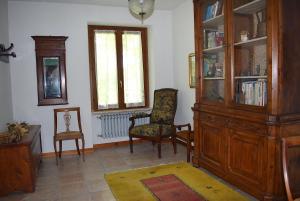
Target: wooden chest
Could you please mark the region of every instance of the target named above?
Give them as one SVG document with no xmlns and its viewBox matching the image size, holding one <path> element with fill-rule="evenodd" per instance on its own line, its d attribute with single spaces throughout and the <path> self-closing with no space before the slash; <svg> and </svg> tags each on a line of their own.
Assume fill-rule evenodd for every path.
<svg viewBox="0 0 300 201">
<path fill-rule="evenodd" d="M 0 196 L 6 195 L 11 192 L 17 191 L 30 192 L 34 192 L 35 188 L 36 177 L 41 159 L 41 126 L 37 125 L 31 125 L 30 128 L 29 134 L 23 137 L 23 139 L 19 143 L 1 144 L 0 145 Z"/>
</svg>

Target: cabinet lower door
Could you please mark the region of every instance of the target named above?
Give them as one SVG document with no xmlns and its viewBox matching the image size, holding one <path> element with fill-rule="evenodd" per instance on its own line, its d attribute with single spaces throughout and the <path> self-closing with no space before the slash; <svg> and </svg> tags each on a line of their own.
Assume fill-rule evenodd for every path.
<svg viewBox="0 0 300 201">
<path fill-rule="evenodd" d="M 246 186 L 252 186 L 254 189 L 259 187 L 262 191 L 264 188 L 263 178 L 264 172 L 264 165 L 266 161 L 267 150 L 265 150 L 266 137 L 264 136 L 257 135 L 253 133 L 243 131 L 239 131 L 230 129 L 228 137 L 228 169 L 230 176 L 234 181 Z"/>
<path fill-rule="evenodd" d="M 225 166 L 224 159 L 225 161 L 225 143 L 224 145 L 225 139 L 225 132 L 224 128 L 211 125 L 202 124 L 200 128 L 200 161 L 201 165 L 211 168 L 218 172 L 220 175 L 224 174 Z"/>
</svg>

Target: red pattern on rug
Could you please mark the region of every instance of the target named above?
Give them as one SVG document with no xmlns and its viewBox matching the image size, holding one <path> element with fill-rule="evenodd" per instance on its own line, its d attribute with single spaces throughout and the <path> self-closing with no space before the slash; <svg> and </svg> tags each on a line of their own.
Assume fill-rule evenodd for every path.
<svg viewBox="0 0 300 201">
<path fill-rule="evenodd" d="M 165 175 L 163 176 L 146 179 L 141 180 L 144 185 L 157 197 L 159 201 L 206 201 L 206 199 L 204 198 L 199 194 L 194 191 L 188 186 L 173 174 L 169 174 L 171 175 Z"/>
</svg>

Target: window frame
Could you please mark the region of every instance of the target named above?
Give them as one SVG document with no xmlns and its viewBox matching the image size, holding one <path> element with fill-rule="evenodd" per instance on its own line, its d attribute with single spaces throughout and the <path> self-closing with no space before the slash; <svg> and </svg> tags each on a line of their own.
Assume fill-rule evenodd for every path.
<svg viewBox="0 0 300 201">
<path fill-rule="evenodd" d="M 126 110 L 131 109 L 144 108 L 149 107 L 149 89 L 148 66 L 148 46 L 147 27 L 138 27 L 116 26 L 94 25 L 88 25 L 88 37 L 89 59 L 90 80 L 91 102 L 91 110 L 94 112 L 100 111 L 119 110 Z M 99 110 L 98 106 L 97 83 L 96 74 L 95 47 L 95 30 L 114 30 L 116 33 L 116 44 L 117 62 L 118 84 L 118 98 L 119 106 L 118 108 L 100 109 Z M 144 90 L 145 106 L 131 107 L 126 107 L 124 96 L 123 63 L 122 51 L 123 47 L 122 40 L 122 31 L 141 31 L 142 49 L 143 64 L 144 86 Z"/>
</svg>

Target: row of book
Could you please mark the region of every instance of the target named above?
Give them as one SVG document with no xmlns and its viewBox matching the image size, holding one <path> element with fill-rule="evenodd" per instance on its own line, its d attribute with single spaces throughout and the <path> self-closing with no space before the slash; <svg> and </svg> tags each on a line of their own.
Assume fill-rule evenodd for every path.
<svg viewBox="0 0 300 201">
<path fill-rule="evenodd" d="M 265 79 L 259 79 L 256 81 L 251 81 L 243 82 L 242 85 L 242 91 L 244 99 L 244 104 L 260 106 L 264 106 L 267 102 L 267 83 Z"/>
<path fill-rule="evenodd" d="M 223 12 L 223 0 L 217 0 L 215 3 L 207 6 L 206 11 L 204 16 L 204 20 L 208 20 L 222 14 Z"/>
</svg>

